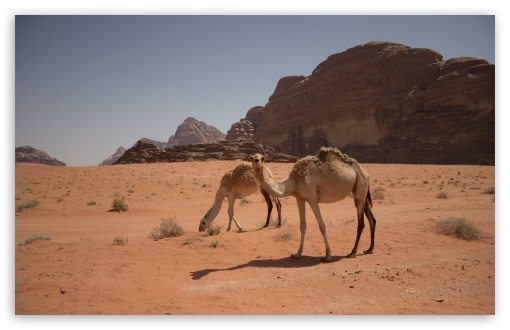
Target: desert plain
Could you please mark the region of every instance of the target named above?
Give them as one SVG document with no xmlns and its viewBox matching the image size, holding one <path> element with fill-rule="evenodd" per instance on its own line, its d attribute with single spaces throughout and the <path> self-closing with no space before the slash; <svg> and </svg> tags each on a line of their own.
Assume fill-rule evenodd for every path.
<svg viewBox="0 0 510 330">
<path fill-rule="evenodd" d="M 212 224 L 222 226 L 218 235 L 198 232 L 199 220 L 212 205 L 222 175 L 242 161 L 207 161 L 199 162 L 73 167 L 58 167 L 30 164 L 15 164 L 15 223 L 14 302 L 16 315 L 495 315 L 495 166 L 448 165 L 361 164 L 370 173 L 374 215 L 377 220 L 374 254 L 363 254 L 370 244 L 369 225 L 365 226 L 356 258 L 345 258 L 354 245 L 357 223 L 353 199 L 349 197 L 338 203 L 321 205 L 334 262 L 322 263 L 325 252 L 324 242 L 312 212 L 307 204 L 307 229 L 302 259 L 291 259 L 290 255 L 298 250 L 300 235 L 298 211 L 294 197 L 281 198 L 283 225 L 275 228 L 276 208 L 272 212 L 273 224 L 263 229 L 267 211 L 263 196 L 257 193 L 236 202 L 235 216 L 244 228 L 240 233 L 234 225 L 228 233 L 227 201 Z M 479 230 L 479 239 L 467 240 L 440 232 L 437 226 L 447 220 L 463 218 Z M 184 235 L 154 240 L 148 235 L 169 217 L 182 227 Z M 267 163 L 276 178 L 281 180 L 289 173 L 293 164 Z M 123 197 L 128 210 L 124 212 L 111 212 L 112 202 L 116 197 Z M 19 206 L 32 201 L 38 205 L 24 208 Z"/>
</svg>

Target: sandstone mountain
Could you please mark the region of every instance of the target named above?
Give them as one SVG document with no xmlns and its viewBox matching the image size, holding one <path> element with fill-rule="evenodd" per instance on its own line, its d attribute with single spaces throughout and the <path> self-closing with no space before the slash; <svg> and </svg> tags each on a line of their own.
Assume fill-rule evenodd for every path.
<svg viewBox="0 0 510 330">
<path fill-rule="evenodd" d="M 63 162 L 51 157 L 45 152 L 37 149 L 30 146 L 22 146 L 15 148 L 15 163 L 21 162 L 42 164 L 46 165 L 57 166 L 65 166 L 67 165 Z"/>
<path fill-rule="evenodd" d="M 199 121 L 192 117 L 188 117 L 181 125 L 179 125 L 174 135 L 169 138 L 168 143 L 168 147 L 200 143 L 213 143 L 225 140 L 225 135 L 220 130 L 201 121 Z"/>
<path fill-rule="evenodd" d="M 248 117 L 233 125 L 228 135 L 229 139 L 240 137 L 251 137 L 255 142 L 273 147 L 276 151 L 301 157 L 316 153 L 321 146 L 335 146 L 359 161 L 381 163 L 477 164 L 493 165 L 495 160 L 495 66 L 482 59 L 467 57 L 454 58 L 444 61 L 442 55 L 433 50 L 416 48 L 389 42 L 370 42 L 331 56 L 317 66 L 310 76 L 294 76 L 281 78 L 264 108 L 257 107 L 257 124 L 250 125 Z"/>
<path fill-rule="evenodd" d="M 182 162 L 195 161 L 218 160 L 244 160 L 248 161 L 250 156 L 255 153 L 260 153 L 266 155 L 268 162 L 288 163 L 297 161 L 298 157 L 283 154 L 275 152 L 273 148 L 254 143 L 253 141 L 244 141 L 240 140 L 234 141 L 221 141 L 218 143 L 193 144 L 171 147 L 163 151 L 154 145 L 140 139 L 135 146 L 127 150 L 114 164 L 150 163 L 163 162 Z"/>
</svg>

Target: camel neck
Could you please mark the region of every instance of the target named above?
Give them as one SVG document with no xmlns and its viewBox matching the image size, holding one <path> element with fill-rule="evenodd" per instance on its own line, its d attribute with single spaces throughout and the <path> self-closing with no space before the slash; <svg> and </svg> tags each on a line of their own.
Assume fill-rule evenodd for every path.
<svg viewBox="0 0 510 330">
<path fill-rule="evenodd" d="M 292 186 L 291 182 L 288 177 L 282 181 L 278 181 L 273 178 L 268 169 L 267 171 L 265 167 L 255 169 L 256 176 L 262 188 L 267 191 L 271 195 L 280 198 L 290 196 L 292 193 Z"/>
</svg>

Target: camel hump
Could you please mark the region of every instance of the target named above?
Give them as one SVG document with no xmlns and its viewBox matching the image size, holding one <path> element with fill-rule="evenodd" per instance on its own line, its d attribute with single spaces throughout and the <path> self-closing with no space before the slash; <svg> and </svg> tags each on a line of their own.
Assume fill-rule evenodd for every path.
<svg viewBox="0 0 510 330">
<path fill-rule="evenodd" d="M 345 163 L 349 164 L 353 164 L 356 163 L 356 160 L 342 153 L 339 149 L 332 147 L 322 147 L 316 157 L 322 162 L 325 163 L 332 159 L 333 157 L 340 160 Z"/>
<path fill-rule="evenodd" d="M 229 191 L 233 189 L 233 187 L 238 186 L 245 186 L 243 187 L 250 186 L 256 184 L 256 180 L 251 164 L 247 163 L 241 163 L 231 170 L 225 173 L 221 181 L 221 186 L 228 189 Z"/>
</svg>

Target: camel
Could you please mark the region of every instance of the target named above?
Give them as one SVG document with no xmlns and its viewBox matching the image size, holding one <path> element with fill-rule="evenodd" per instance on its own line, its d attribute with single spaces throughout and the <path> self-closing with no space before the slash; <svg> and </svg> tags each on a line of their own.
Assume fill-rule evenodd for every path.
<svg viewBox="0 0 510 330">
<path fill-rule="evenodd" d="M 265 199 L 268 209 L 267 219 L 264 228 L 268 227 L 273 206 L 271 199 L 268 193 L 261 188 L 255 177 L 252 167 L 250 163 L 245 162 L 240 164 L 233 169 L 225 173 L 221 181 L 219 189 L 217 191 L 213 206 L 207 211 L 200 221 L 199 228 L 200 232 L 204 231 L 213 221 L 220 212 L 224 198 L 226 197 L 228 201 L 228 210 L 229 222 L 226 231 L 230 231 L 232 220 L 233 220 L 240 233 L 243 229 L 234 216 L 234 206 L 236 199 L 241 199 L 253 194 L 258 190 L 261 192 Z M 278 222 L 277 227 L 281 227 L 281 204 L 278 198 L 272 197 L 277 208 L 278 216 Z M 267 176 L 272 177 L 271 172 L 267 168 Z"/>
<path fill-rule="evenodd" d="M 290 257 L 297 259 L 301 258 L 303 250 L 306 227 L 305 202 L 308 202 L 316 218 L 326 246 L 326 255 L 322 261 L 329 262 L 333 260 L 327 238 L 326 229 L 320 210 L 319 203 L 331 203 L 341 201 L 352 192 L 354 197 L 354 201 L 357 211 L 358 223 L 356 240 L 353 249 L 347 257 L 356 257 L 359 240 L 364 227 L 364 213 L 367 217 L 370 225 L 371 235 L 371 246 L 363 253 L 368 254 L 373 253 L 376 221 L 371 211 L 372 203 L 369 187 L 369 175 L 355 160 L 341 153 L 338 149 L 329 147 L 322 147 L 316 156 L 307 156 L 297 161 L 293 167 L 291 172 L 285 179 L 278 181 L 267 175 L 266 166 L 264 165 L 265 157 L 259 154 L 251 155 L 251 161 L 256 177 L 262 188 L 274 197 L 283 198 L 291 195 L 296 198 L 300 219 L 301 240 L 298 252 Z"/>
</svg>

